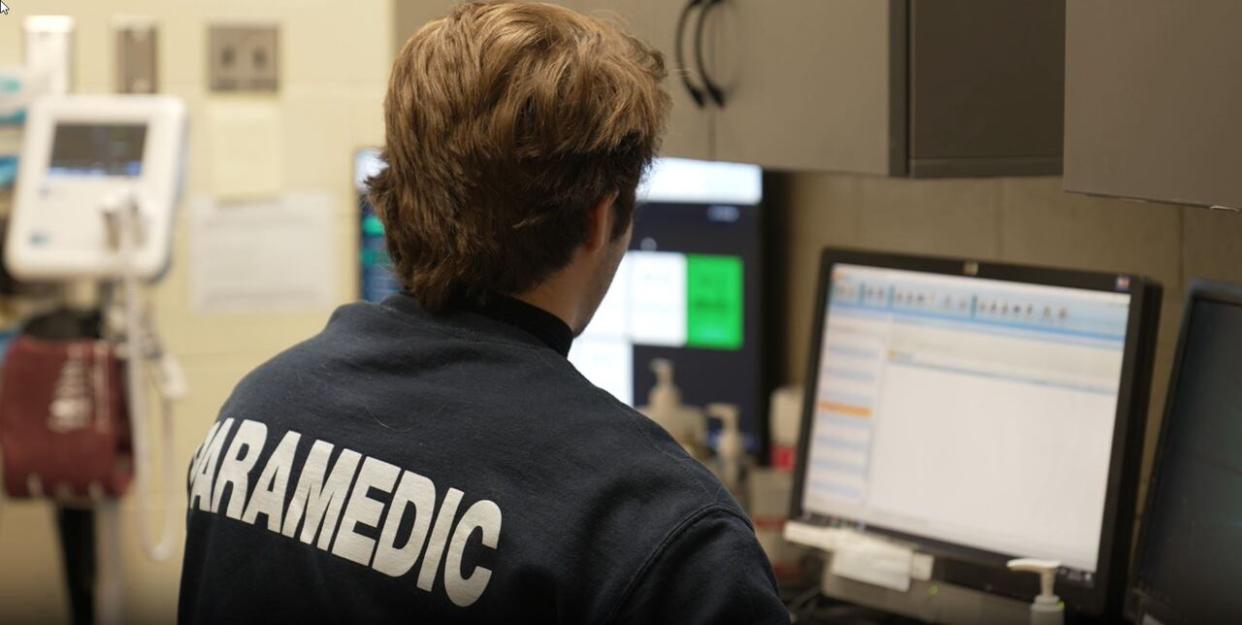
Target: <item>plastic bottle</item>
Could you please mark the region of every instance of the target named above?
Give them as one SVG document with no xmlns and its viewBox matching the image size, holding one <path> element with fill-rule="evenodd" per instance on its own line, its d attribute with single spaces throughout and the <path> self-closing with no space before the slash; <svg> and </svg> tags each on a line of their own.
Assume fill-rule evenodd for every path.
<svg viewBox="0 0 1242 625">
<path fill-rule="evenodd" d="M 720 420 L 722 426 L 717 445 L 718 474 L 725 486 L 738 497 L 742 494 L 742 484 L 743 470 L 746 458 L 743 442 L 738 424 L 739 410 L 737 405 L 718 403 L 707 405 L 707 414 Z"/>
<path fill-rule="evenodd" d="M 639 411 L 646 415 L 666 430 L 689 453 L 700 460 L 704 458 L 706 446 L 706 424 L 702 412 L 689 406 L 682 404 L 680 392 L 674 381 L 674 365 L 669 359 L 658 358 L 652 360 L 650 366 L 656 377 L 656 383 L 649 393 L 647 405 L 639 407 Z"/>
<path fill-rule="evenodd" d="M 1030 625 L 1064 625 L 1064 605 L 1058 596 L 1054 594 L 1054 584 L 1057 571 L 1061 562 L 1024 558 L 1012 560 L 1007 563 L 1009 569 L 1013 571 L 1039 573 L 1041 592 L 1032 603 L 1030 609 Z"/>
</svg>

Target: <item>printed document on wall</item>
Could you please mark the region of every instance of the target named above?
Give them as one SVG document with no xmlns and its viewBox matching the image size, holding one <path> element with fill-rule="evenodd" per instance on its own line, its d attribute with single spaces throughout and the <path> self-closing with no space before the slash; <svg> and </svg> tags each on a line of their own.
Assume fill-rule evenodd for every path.
<svg viewBox="0 0 1242 625">
<path fill-rule="evenodd" d="M 329 193 L 288 193 L 268 200 L 223 203 L 209 197 L 194 198 L 190 206 L 190 306 L 195 313 L 241 313 L 292 312 L 328 308 L 334 305 L 337 281 L 333 229 L 333 198 Z"/>
</svg>

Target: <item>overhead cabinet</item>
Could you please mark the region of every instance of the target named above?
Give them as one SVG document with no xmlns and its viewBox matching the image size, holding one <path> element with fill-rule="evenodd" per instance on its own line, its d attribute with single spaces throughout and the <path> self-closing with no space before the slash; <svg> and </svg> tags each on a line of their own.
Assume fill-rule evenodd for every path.
<svg viewBox="0 0 1242 625">
<path fill-rule="evenodd" d="M 697 159 L 710 159 L 714 157 L 713 142 L 714 110 L 700 103 L 685 86 L 696 62 L 694 46 L 695 36 L 704 2 L 700 0 L 692 2 L 673 0 L 569 0 L 568 5 L 596 16 L 615 21 L 640 38 L 661 51 L 670 74 L 666 85 L 673 101 L 668 128 L 662 147 L 662 154 Z M 699 99 L 707 95 L 700 90 Z"/>
<path fill-rule="evenodd" d="M 1242 3 L 1235 0 L 1196 0 L 1188 4 L 1159 0 L 1094 0 L 1070 3 L 1068 13 L 1065 171 L 1064 184 L 1067 190 L 1115 196 L 1242 209 L 1242 44 L 1237 35 L 1242 22 Z"/>
<path fill-rule="evenodd" d="M 1062 171 L 1065 0 L 681 0 L 580 0 L 579 7 L 619 13 L 642 37 L 662 49 L 673 71 L 669 85 L 678 101 L 665 154 L 755 163 L 776 169 L 837 171 L 902 176 L 1051 175 Z"/>
<path fill-rule="evenodd" d="M 664 155 L 755 163 L 774 169 L 837 171 L 899 176 L 1058 175 L 1062 167 L 1065 1 L 1053 0 L 564 0 L 562 4 L 616 20 L 663 52 L 669 67 L 674 105 Z M 397 6 L 430 4 L 415 0 L 397 0 Z M 404 12 L 419 13 L 420 5 Z"/>
<path fill-rule="evenodd" d="M 884 0 L 729 0 L 712 9 L 719 17 L 714 21 L 717 67 L 704 73 L 717 76 L 725 93 L 723 105 L 714 104 L 717 159 L 758 163 L 770 168 L 828 170 L 903 175 L 907 169 L 906 70 L 907 3 Z"/>
<path fill-rule="evenodd" d="M 991 175 L 1053 175 L 1061 173 L 1063 145 L 1065 17 L 1065 0 L 911 0 L 909 7 L 908 98 L 904 109 L 910 120 L 908 132 L 908 173 L 915 176 Z"/>
</svg>

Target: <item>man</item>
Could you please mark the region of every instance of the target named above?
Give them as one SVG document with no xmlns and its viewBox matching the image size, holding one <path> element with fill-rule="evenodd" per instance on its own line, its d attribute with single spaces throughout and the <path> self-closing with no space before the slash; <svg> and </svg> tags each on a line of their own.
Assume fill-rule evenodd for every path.
<svg viewBox="0 0 1242 625">
<path fill-rule="evenodd" d="M 655 424 L 587 382 L 566 359 L 573 336 L 589 324 L 629 243 L 637 182 L 657 151 L 670 100 L 658 85 L 666 74 L 659 54 L 607 23 L 547 4 L 473 1 L 423 28 L 407 42 L 393 68 L 386 103 L 386 169 L 370 181 L 371 197 L 386 226 L 389 250 L 404 291 L 380 304 L 352 304 L 337 310 L 323 332 L 248 374 L 226 403 L 190 466 L 188 532 L 179 610 L 181 622 L 382 623 L 788 623 L 768 564 L 742 511 L 723 487 Z"/>
</svg>

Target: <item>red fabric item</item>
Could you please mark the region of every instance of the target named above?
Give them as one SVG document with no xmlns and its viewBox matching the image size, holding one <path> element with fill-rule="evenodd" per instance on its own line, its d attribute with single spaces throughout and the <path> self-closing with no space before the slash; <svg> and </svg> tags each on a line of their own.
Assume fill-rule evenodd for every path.
<svg viewBox="0 0 1242 625">
<path fill-rule="evenodd" d="M 0 390 L 0 456 L 3 460 L 4 491 L 11 497 L 46 497 L 64 500 L 80 500 L 98 496 L 120 497 L 126 492 L 133 477 L 132 449 L 121 364 L 111 344 L 94 339 L 51 341 L 22 336 L 14 340 L 4 361 Z"/>
</svg>

